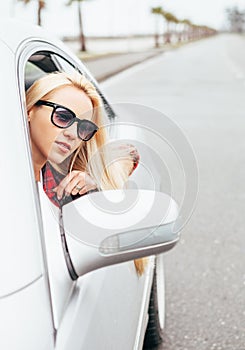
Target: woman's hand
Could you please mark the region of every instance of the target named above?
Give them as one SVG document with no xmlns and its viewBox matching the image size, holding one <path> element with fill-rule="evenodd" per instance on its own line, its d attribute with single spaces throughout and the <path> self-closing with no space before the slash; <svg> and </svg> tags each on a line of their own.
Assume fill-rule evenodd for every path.
<svg viewBox="0 0 245 350">
<path fill-rule="evenodd" d="M 127 169 L 129 177 L 131 175 L 136 168 L 138 166 L 140 157 L 137 149 L 134 145 L 130 144 L 121 144 L 119 148 L 125 152 L 126 152 L 126 155 L 122 160 L 124 168 Z"/>
<path fill-rule="evenodd" d="M 74 195 L 78 195 L 76 194 L 82 195 L 89 191 L 97 188 L 97 186 L 93 179 L 85 172 L 80 171 L 76 170 L 73 170 L 67 175 L 53 191 L 57 193 L 57 197 L 59 201 L 65 194 L 65 196 Z"/>
</svg>

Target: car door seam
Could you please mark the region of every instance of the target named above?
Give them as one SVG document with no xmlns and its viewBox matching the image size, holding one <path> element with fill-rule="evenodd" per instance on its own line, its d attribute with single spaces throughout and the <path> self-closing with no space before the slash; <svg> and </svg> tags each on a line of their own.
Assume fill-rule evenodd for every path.
<svg viewBox="0 0 245 350">
<path fill-rule="evenodd" d="M 0 300 L 13 295 L 20 292 L 29 287 L 33 284 L 40 280 L 44 275 L 42 274 L 40 275 L 32 281 L 27 284 L 24 286 L 10 293 L 6 294 L 2 296 L 0 296 Z"/>
</svg>

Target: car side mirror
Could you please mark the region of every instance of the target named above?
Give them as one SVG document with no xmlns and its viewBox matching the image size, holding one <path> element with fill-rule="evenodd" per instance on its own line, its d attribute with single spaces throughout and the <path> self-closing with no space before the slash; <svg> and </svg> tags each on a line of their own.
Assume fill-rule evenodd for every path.
<svg viewBox="0 0 245 350">
<path fill-rule="evenodd" d="M 129 189 L 127 190 L 113 190 L 97 192 L 86 195 L 62 207 L 60 224 L 61 230 L 67 246 L 67 252 L 70 256 L 71 262 L 69 269 L 71 275 L 79 277 L 89 272 L 102 267 L 136 259 L 165 252 L 171 249 L 179 241 L 179 233 L 174 231 L 174 225 L 178 215 L 178 207 L 175 201 L 168 195 L 158 191 Z"/>
</svg>

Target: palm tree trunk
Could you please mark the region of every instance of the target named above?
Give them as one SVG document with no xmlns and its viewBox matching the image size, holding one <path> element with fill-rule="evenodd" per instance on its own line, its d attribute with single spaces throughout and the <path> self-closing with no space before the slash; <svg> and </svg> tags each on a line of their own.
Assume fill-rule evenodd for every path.
<svg viewBox="0 0 245 350">
<path fill-rule="evenodd" d="M 39 26 L 41 26 L 41 13 L 42 7 L 40 1 L 38 1 L 38 21 L 37 21 Z"/>
<path fill-rule="evenodd" d="M 78 2 L 78 11 L 79 21 L 80 33 L 80 37 L 81 51 L 85 52 L 86 50 L 85 36 L 84 35 L 83 29 L 82 12 L 81 3 L 83 2 L 79 1 Z"/>
<path fill-rule="evenodd" d="M 167 21 L 167 28 L 166 32 L 164 36 L 164 42 L 167 43 L 171 43 L 171 39 L 170 28 L 170 23 L 171 22 Z"/>
<path fill-rule="evenodd" d="M 155 48 L 159 48 L 159 35 L 157 31 L 154 36 L 155 38 Z"/>
<path fill-rule="evenodd" d="M 155 48 L 159 48 L 159 31 L 158 20 L 159 14 L 155 14 L 155 32 L 154 36 L 155 42 Z"/>
</svg>

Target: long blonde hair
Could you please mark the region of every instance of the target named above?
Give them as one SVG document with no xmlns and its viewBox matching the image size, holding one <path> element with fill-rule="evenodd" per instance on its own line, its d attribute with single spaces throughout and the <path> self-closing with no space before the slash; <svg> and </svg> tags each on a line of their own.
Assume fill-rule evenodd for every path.
<svg viewBox="0 0 245 350">
<path fill-rule="evenodd" d="M 59 166 L 59 170 L 63 173 L 74 170 L 86 171 L 95 181 L 100 189 L 104 190 L 115 189 L 119 189 L 123 188 L 128 177 L 128 173 L 122 165 L 122 163 L 117 160 L 124 159 L 130 155 L 118 147 L 118 153 L 110 152 L 110 146 L 109 139 L 105 125 L 110 124 L 106 120 L 102 101 L 94 85 L 84 76 L 75 71 L 72 75 L 64 72 L 57 72 L 48 74 L 33 83 L 26 93 L 26 106 L 28 112 L 40 99 L 44 99 L 55 90 L 61 87 L 69 85 L 73 86 L 84 91 L 91 101 L 93 106 L 93 120 L 99 127 L 99 129 L 92 139 L 87 142 L 83 142 L 69 159 L 69 165 L 65 162 Z M 146 259 L 136 259 L 135 266 L 139 276 L 144 272 Z M 66 171 L 64 169 L 64 163 L 66 167 Z"/>
</svg>

